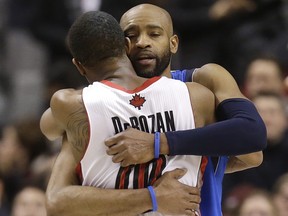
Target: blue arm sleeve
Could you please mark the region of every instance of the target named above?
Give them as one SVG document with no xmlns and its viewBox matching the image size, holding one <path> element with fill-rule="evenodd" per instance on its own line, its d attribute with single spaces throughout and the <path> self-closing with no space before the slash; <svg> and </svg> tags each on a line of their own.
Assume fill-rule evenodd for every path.
<svg viewBox="0 0 288 216">
<path fill-rule="evenodd" d="M 218 122 L 212 124 L 204 127 L 189 130 L 181 131 L 167 132 L 165 133 L 168 141 L 170 155 L 198 155 L 221 156 L 225 155 L 228 156 L 245 154 L 262 150 L 266 147 L 267 141 L 266 128 L 262 119 L 256 109 L 253 103 L 246 99 L 238 98 L 223 100 L 216 109 L 216 115 Z"/>
</svg>

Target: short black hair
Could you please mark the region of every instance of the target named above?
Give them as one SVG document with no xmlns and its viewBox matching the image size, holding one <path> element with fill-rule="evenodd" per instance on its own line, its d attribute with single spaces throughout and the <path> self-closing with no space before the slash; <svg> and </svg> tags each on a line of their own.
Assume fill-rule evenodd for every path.
<svg viewBox="0 0 288 216">
<path fill-rule="evenodd" d="M 71 26 L 66 39 L 67 45 L 73 57 L 82 64 L 86 66 L 93 66 L 96 62 L 107 58 L 114 57 L 119 57 L 125 53 L 125 39 L 124 34 L 119 24 L 115 18 L 109 14 L 105 12 L 99 11 L 90 11 L 83 14 L 79 17 L 76 20 Z"/>
</svg>

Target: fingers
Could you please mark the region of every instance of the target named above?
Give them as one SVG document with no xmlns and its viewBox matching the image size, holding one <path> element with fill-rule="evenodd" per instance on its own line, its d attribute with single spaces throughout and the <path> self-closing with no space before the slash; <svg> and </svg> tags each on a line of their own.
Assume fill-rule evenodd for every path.
<svg viewBox="0 0 288 216">
<path fill-rule="evenodd" d="M 200 196 L 200 192 L 199 188 L 195 187 L 187 186 L 187 185 L 185 186 L 189 187 L 188 194 L 185 195 L 186 203 L 187 204 L 186 209 L 189 213 L 189 210 L 192 210 L 193 212 L 194 213 L 189 215 L 197 215 L 197 210 L 201 209 L 200 208 L 200 204 L 201 200 Z"/>
<path fill-rule="evenodd" d="M 197 187 L 187 186 L 190 187 L 189 191 L 190 189 L 189 193 L 192 195 L 196 195 L 200 196 L 200 189 Z"/>
<path fill-rule="evenodd" d="M 120 153 L 118 154 L 117 154 L 112 157 L 112 161 L 115 163 L 120 163 L 123 159 L 122 154 Z"/>
<path fill-rule="evenodd" d="M 109 138 L 107 138 L 104 142 L 107 147 L 110 147 L 116 144 L 118 140 L 119 134 L 117 134 Z"/>
<path fill-rule="evenodd" d="M 193 209 L 199 209 L 200 207 L 201 198 L 200 200 L 199 197 L 199 196 L 192 195 L 192 198 L 191 196 L 189 203 L 190 201 L 190 208 Z"/>
<path fill-rule="evenodd" d="M 122 167 L 126 167 L 131 165 L 133 164 L 128 162 L 130 161 L 124 160 L 123 161 L 122 160 L 120 164 Z"/>
<path fill-rule="evenodd" d="M 110 147 L 110 148 L 106 150 L 106 153 L 111 156 L 113 156 L 112 159 L 112 160 L 114 163 L 118 163 L 122 161 L 124 158 L 125 150 L 123 151 L 120 150 L 119 147 L 115 146 L 114 146 Z"/>
<path fill-rule="evenodd" d="M 127 146 L 125 144 L 124 146 L 121 142 L 119 143 L 118 143 L 109 147 L 108 148 L 106 151 L 107 154 L 112 156 L 118 154 L 119 154 L 126 151 L 127 150 Z"/>
<path fill-rule="evenodd" d="M 127 128 L 126 130 L 114 135 L 114 136 L 111 137 L 106 139 L 104 142 L 107 147 L 110 147 L 116 144 L 120 141 L 124 139 L 125 137 L 129 137 L 129 134 L 133 133 L 133 131 L 137 131 L 140 132 L 136 129 L 132 128 Z"/>
<path fill-rule="evenodd" d="M 175 179 L 179 179 L 184 176 L 187 171 L 187 170 L 188 169 L 184 168 L 179 169 L 181 168 L 177 168 L 171 171 L 169 171 L 164 174 L 169 175 L 171 176 L 171 177 Z"/>
<path fill-rule="evenodd" d="M 189 203 L 186 208 L 185 213 L 185 214 L 190 215 L 200 216 L 200 209 L 199 211 L 200 207 L 200 203 L 194 203 L 193 201 L 189 201 Z"/>
<path fill-rule="evenodd" d="M 200 216 L 200 211 L 199 210 L 191 209 L 186 209 L 185 211 L 185 215 L 192 216 Z"/>
<path fill-rule="evenodd" d="M 113 147 L 109 147 L 106 151 L 107 154 L 112 156 L 118 153 L 119 151 L 118 147 L 116 146 L 111 146 Z"/>
<path fill-rule="evenodd" d="M 112 159 L 113 162 L 116 163 L 121 163 L 119 164 L 123 167 L 126 167 L 133 164 L 131 163 L 133 162 L 129 161 L 126 157 L 126 161 L 125 159 L 126 153 L 127 151 L 125 150 L 121 152 L 118 153 L 118 151 L 111 150 L 110 152 L 109 148 L 106 152 L 108 153 L 106 154 L 113 156 Z"/>
</svg>

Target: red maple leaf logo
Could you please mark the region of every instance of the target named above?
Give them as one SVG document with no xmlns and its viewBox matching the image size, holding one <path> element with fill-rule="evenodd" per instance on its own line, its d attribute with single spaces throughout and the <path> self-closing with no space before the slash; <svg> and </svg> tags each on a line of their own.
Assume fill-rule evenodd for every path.
<svg viewBox="0 0 288 216">
<path fill-rule="evenodd" d="M 136 109 L 137 107 L 139 111 L 143 105 L 146 100 L 145 97 L 141 97 L 140 94 L 136 94 L 135 92 L 135 94 L 131 100 L 129 100 L 131 105 L 133 105 Z"/>
</svg>

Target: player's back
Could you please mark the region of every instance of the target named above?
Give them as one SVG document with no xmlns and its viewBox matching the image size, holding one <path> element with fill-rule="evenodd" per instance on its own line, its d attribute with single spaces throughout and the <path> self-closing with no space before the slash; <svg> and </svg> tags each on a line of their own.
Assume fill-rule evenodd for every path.
<svg viewBox="0 0 288 216">
<path fill-rule="evenodd" d="M 195 127 L 194 117 L 188 89 L 184 83 L 163 77 L 158 77 L 147 80 L 143 85 L 136 89 L 132 90 L 126 90 L 119 86 L 108 81 L 91 85 L 83 90 L 83 99 L 89 120 L 90 130 L 90 141 L 84 156 L 81 162 L 81 167 L 83 179 L 83 185 L 95 186 L 105 188 L 142 188 L 152 184 L 163 172 L 171 170 L 177 167 L 187 167 L 189 172 L 180 180 L 184 183 L 196 186 L 201 179 L 201 170 L 202 156 L 179 156 L 169 157 L 162 155 L 157 159 L 151 161 L 146 164 L 131 166 L 122 169 L 118 163 L 113 163 L 110 156 L 106 155 L 106 148 L 104 144 L 105 139 L 130 127 L 151 133 L 190 129 Z"/>
</svg>

